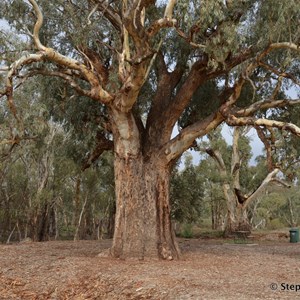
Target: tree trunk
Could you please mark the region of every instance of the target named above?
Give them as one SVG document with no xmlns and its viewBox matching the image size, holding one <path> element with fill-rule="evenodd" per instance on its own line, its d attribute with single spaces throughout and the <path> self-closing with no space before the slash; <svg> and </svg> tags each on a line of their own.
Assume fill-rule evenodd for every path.
<svg viewBox="0 0 300 300">
<path fill-rule="evenodd" d="M 80 212 L 80 205 L 81 199 L 80 201 L 81 195 L 80 196 L 81 190 L 81 175 L 79 174 L 76 179 L 75 186 L 74 196 L 73 201 L 73 214 L 72 225 L 73 225 L 75 229 L 76 227 L 77 226 Z"/>
<path fill-rule="evenodd" d="M 145 161 L 141 155 L 134 158 L 121 158 L 116 155 L 115 162 L 115 173 L 117 209 L 115 219 L 115 230 L 111 252 L 114 257 L 143 259 L 148 258 L 177 259 L 179 256 L 179 249 L 175 240 L 175 236 L 170 217 L 169 192 L 169 179 L 170 175 L 169 168 L 165 166 L 158 158 Z"/>
<path fill-rule="evenodd" d="M 226 236 L 233 234 L 237 231 L 251 231 L 251 226 L 248 220 L 247 214 L 246 211 L 246 207 L 238 203 L 236 196 L 232 190 L 229 183 L 226 182 L 222 184 L 223 190 L 226 199 L 227 205 L 227 217 L 224 234 Z"/>
<path fill-rule="evenodd" d="M 49 239 L 49 204 L 47 203 L 45 203 L 41 209 L 41 210 L 38 215 L 38 219 L 37 226 L 38 224 L 37 231 L 37 240 L 40 242 L 45 241 Z"/>
<path fill-rule="evenodd" d="M 116 211 L 115 204 L 114 202 L 113 207 L 109 207 L 107 218 L 107 224 L 106 228 L 107 236 L 108 238 L 112 238 L 114 234 L 115 215 Z M 108 205 L 111 206 L 111 204 Z"/>
<path fill-rule="evenodd" d="M 247 215 L 246 210 L 242 205 L 237 204 L 234 208 L 234 211 L 228 211 L 226 226 L 225 231 L 225 236 L 227 236 L 233 234 L 238 231 L 251 231 L 252 227 L 250 223 L 249 222 Z"/>
</svg>

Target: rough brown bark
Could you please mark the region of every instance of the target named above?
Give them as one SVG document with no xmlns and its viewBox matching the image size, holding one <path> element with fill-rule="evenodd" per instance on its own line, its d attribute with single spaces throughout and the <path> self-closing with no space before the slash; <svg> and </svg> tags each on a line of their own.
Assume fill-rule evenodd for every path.
<svg viewBox="0 0 300 300">
<path fill-rule="evenodd" d="M 115 231 L 111 253 L 114 257 L 143 259 L 148 258 L 177 259 L 179 256 L 179 249 L 176 243 L 171 221 L 170 216 L 169 193 L 169 168 L 159 163 L 159 159 L 145 161 L 141 155 L 135 158 L 124 159 L 116 156 L 115 163 L 116 194 L 117 204 L 116 218 L 115 225 Z"/>
</svg>

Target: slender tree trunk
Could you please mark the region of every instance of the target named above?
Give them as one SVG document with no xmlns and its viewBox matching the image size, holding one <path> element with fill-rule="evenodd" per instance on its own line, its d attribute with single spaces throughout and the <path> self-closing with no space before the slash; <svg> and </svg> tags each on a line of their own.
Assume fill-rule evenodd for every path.
<svg viewBox="0 0 300 300">
<path fill-rule="evenodd" d="M 54 207 L 54 214 L 55 230 L 55 239 L 56 241 L 59 237 L 59 231 L 58 216 L 58 212 L 57 207 Z"/>
<path fill-rule="evenodd" d="M 107 225 L 106 229 L 107 235 L 108 238 L 112 238 L 114 234 L 115 215 L 115 207 L 111 208 L 110 206 L 108 213 L 107 220 Z"/>
<path fill-rule="evenodd" d="M 296 227 L 297 225 L 296 219 L 295 216 L 293 207 L 291 199 L 291 197 L 288 197 L 288 205 L 289 209 L 290 217 L 289 223 L 291 227 Z"/>
<path fill-rule="evenodd" d="M 144 161 L 140 154 L 137 158 L 130 158 L 126 159 L 116 156 L 115 161 L 115 172 L 117 211 L 116 210 L 115 230 L 111 254 L 116 257 L 125 258 L 134 258 L 143 259 L 149 257 L 167 259 L 169 260 L 178 258 L 179 254 L 179 249 L 175 240 L 175 236 L 170 217 L 169 192 L 169 180 L 170 174 L 169 169 L 159 162 L 157 158 L 152 160 Z"/>
<path fill-rule="evenodd" d="M 38 215 L 38 219 L 37 226 L 38 224 L 37 233 L 37 237 L 39 242 L 48 240 L 49 238 L 49 204 L 47 203 L 45 203 L 41 209 L 41 213 L 40 211 Z"/>
<path fill-rule="evenodd" d="M 87 198 L 88 199 L 86 195 L 85 199 L 84 203 L 83 203 L 81 211 L 79 217 L 78 223 L 76 227 L 76 230 L 74 236 L 74 241 L 79 240 L 80 236 L 79 238 L 79 232 L 81 224 L 82 219 L 84 212 L 87 202 Z"/>
<path fill-rule="evenodd" d="M 76 225 L 77 227 L 80 211 L 80 199 L 81 181 L 81 177 L 79 174 L 76 179 L 74 196 L 73 201 L 73 217 L 72 224 L 76 229 Z"/>
<path fill-rule="evenodd" d="M 15 230 L 16 226 L 17 225 L 15 225 L 12 230 L 7 239 L 6 244 L 9 244 L 10 242 L 10 240 Z"/>
</svg>

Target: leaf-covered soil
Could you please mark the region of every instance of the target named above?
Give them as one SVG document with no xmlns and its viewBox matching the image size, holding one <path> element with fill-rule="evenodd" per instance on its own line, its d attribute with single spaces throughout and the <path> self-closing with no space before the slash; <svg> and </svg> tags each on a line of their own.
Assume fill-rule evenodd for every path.
<svg viewBox="0 0 300 300">
<path fill-rule="evenodd" d="M 256 236 L 252 244 L 239 244 L 230 240 L 212 239 L 178 239 L 182 250 L 182 259 L 178 261 L 124 261 L 101 256 L 99 253 L 109 248 L 111 241 L 55 241 L 39 243 L 30 242 L 7 245 L 0 245 L 0 299 L 31 299 L 110 299 L 235 299 L 300 299 L 300 243 L 290 243 L 287 235 L 273 233 L 266 236 Z"/>
</svg>

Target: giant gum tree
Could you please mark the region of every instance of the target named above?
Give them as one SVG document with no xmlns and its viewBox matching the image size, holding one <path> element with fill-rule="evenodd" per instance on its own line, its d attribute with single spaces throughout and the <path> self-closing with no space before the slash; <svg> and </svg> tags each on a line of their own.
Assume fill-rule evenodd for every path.
<svg viewBox="0 0 300 300">
<path fill-rule="evenodd" d="M 14 92 L 34 76 L 38 78 L 49 77 L 47 84 L 51 84 L 53 77 L 59 78 L 67 87 L 66 98 L 87 97 L 98 104 L 102 134 L 97 135 L 97 147 L 91 150 L 90 162 L 95 160 L 104 149 L 113 149 L 115 156 L 114 166 L 117 208 L 113 243 L 110 253 L 115 257 L 143 259 L 149 257 L 172 259 L 179 258 L 179 250 L 174 237 L 170 217 L 169 191 L 170 171 L 175 161 L 193 144 L 196 139 L 205 135 L 224 122 L 232 126 L 249 125 L 283 130 L 300 136 L 300 128 L 291 123 L 267 119 L 257 114 L 274 108 L 299 104 L 300 100 L 283 99 L 278 96 L 284 87 L 299 84 L 299 1 L 260 0 L 238 1 L 209 0 L 175 1 L 133 0 L 113 1 L 101 0 L 67 1 L 3 0 L 0 5 L 1 17 L 7 20 L 21 35 L 20 39 L 26 46 L 23 52 L 9 44 L 8 51 L 2 53 L 1 71 L 5 76 L 0 96 L 7 99 L 8 106 L 18 125 L 18 139 L 22 138 L 26 132 L 22 125 L 22 118 L 14 102 Z M 207 84 L 217 85 L 218 96 L 195 99 L 202 105 L 192 105 L 194 97 Z M 172 135 L 173 130 L 183 113 L 188 114 L 189 120 L 176 136 Z M 252 87 L 251 97 L 240 100 L 241 91 L 246 83 L 250 83 Z M 5 41 L 6 32 L 1 31 L 1 38 Z M 268 85 L 268 93 L 264 89 L 266 81 Z"/>
</svg>

